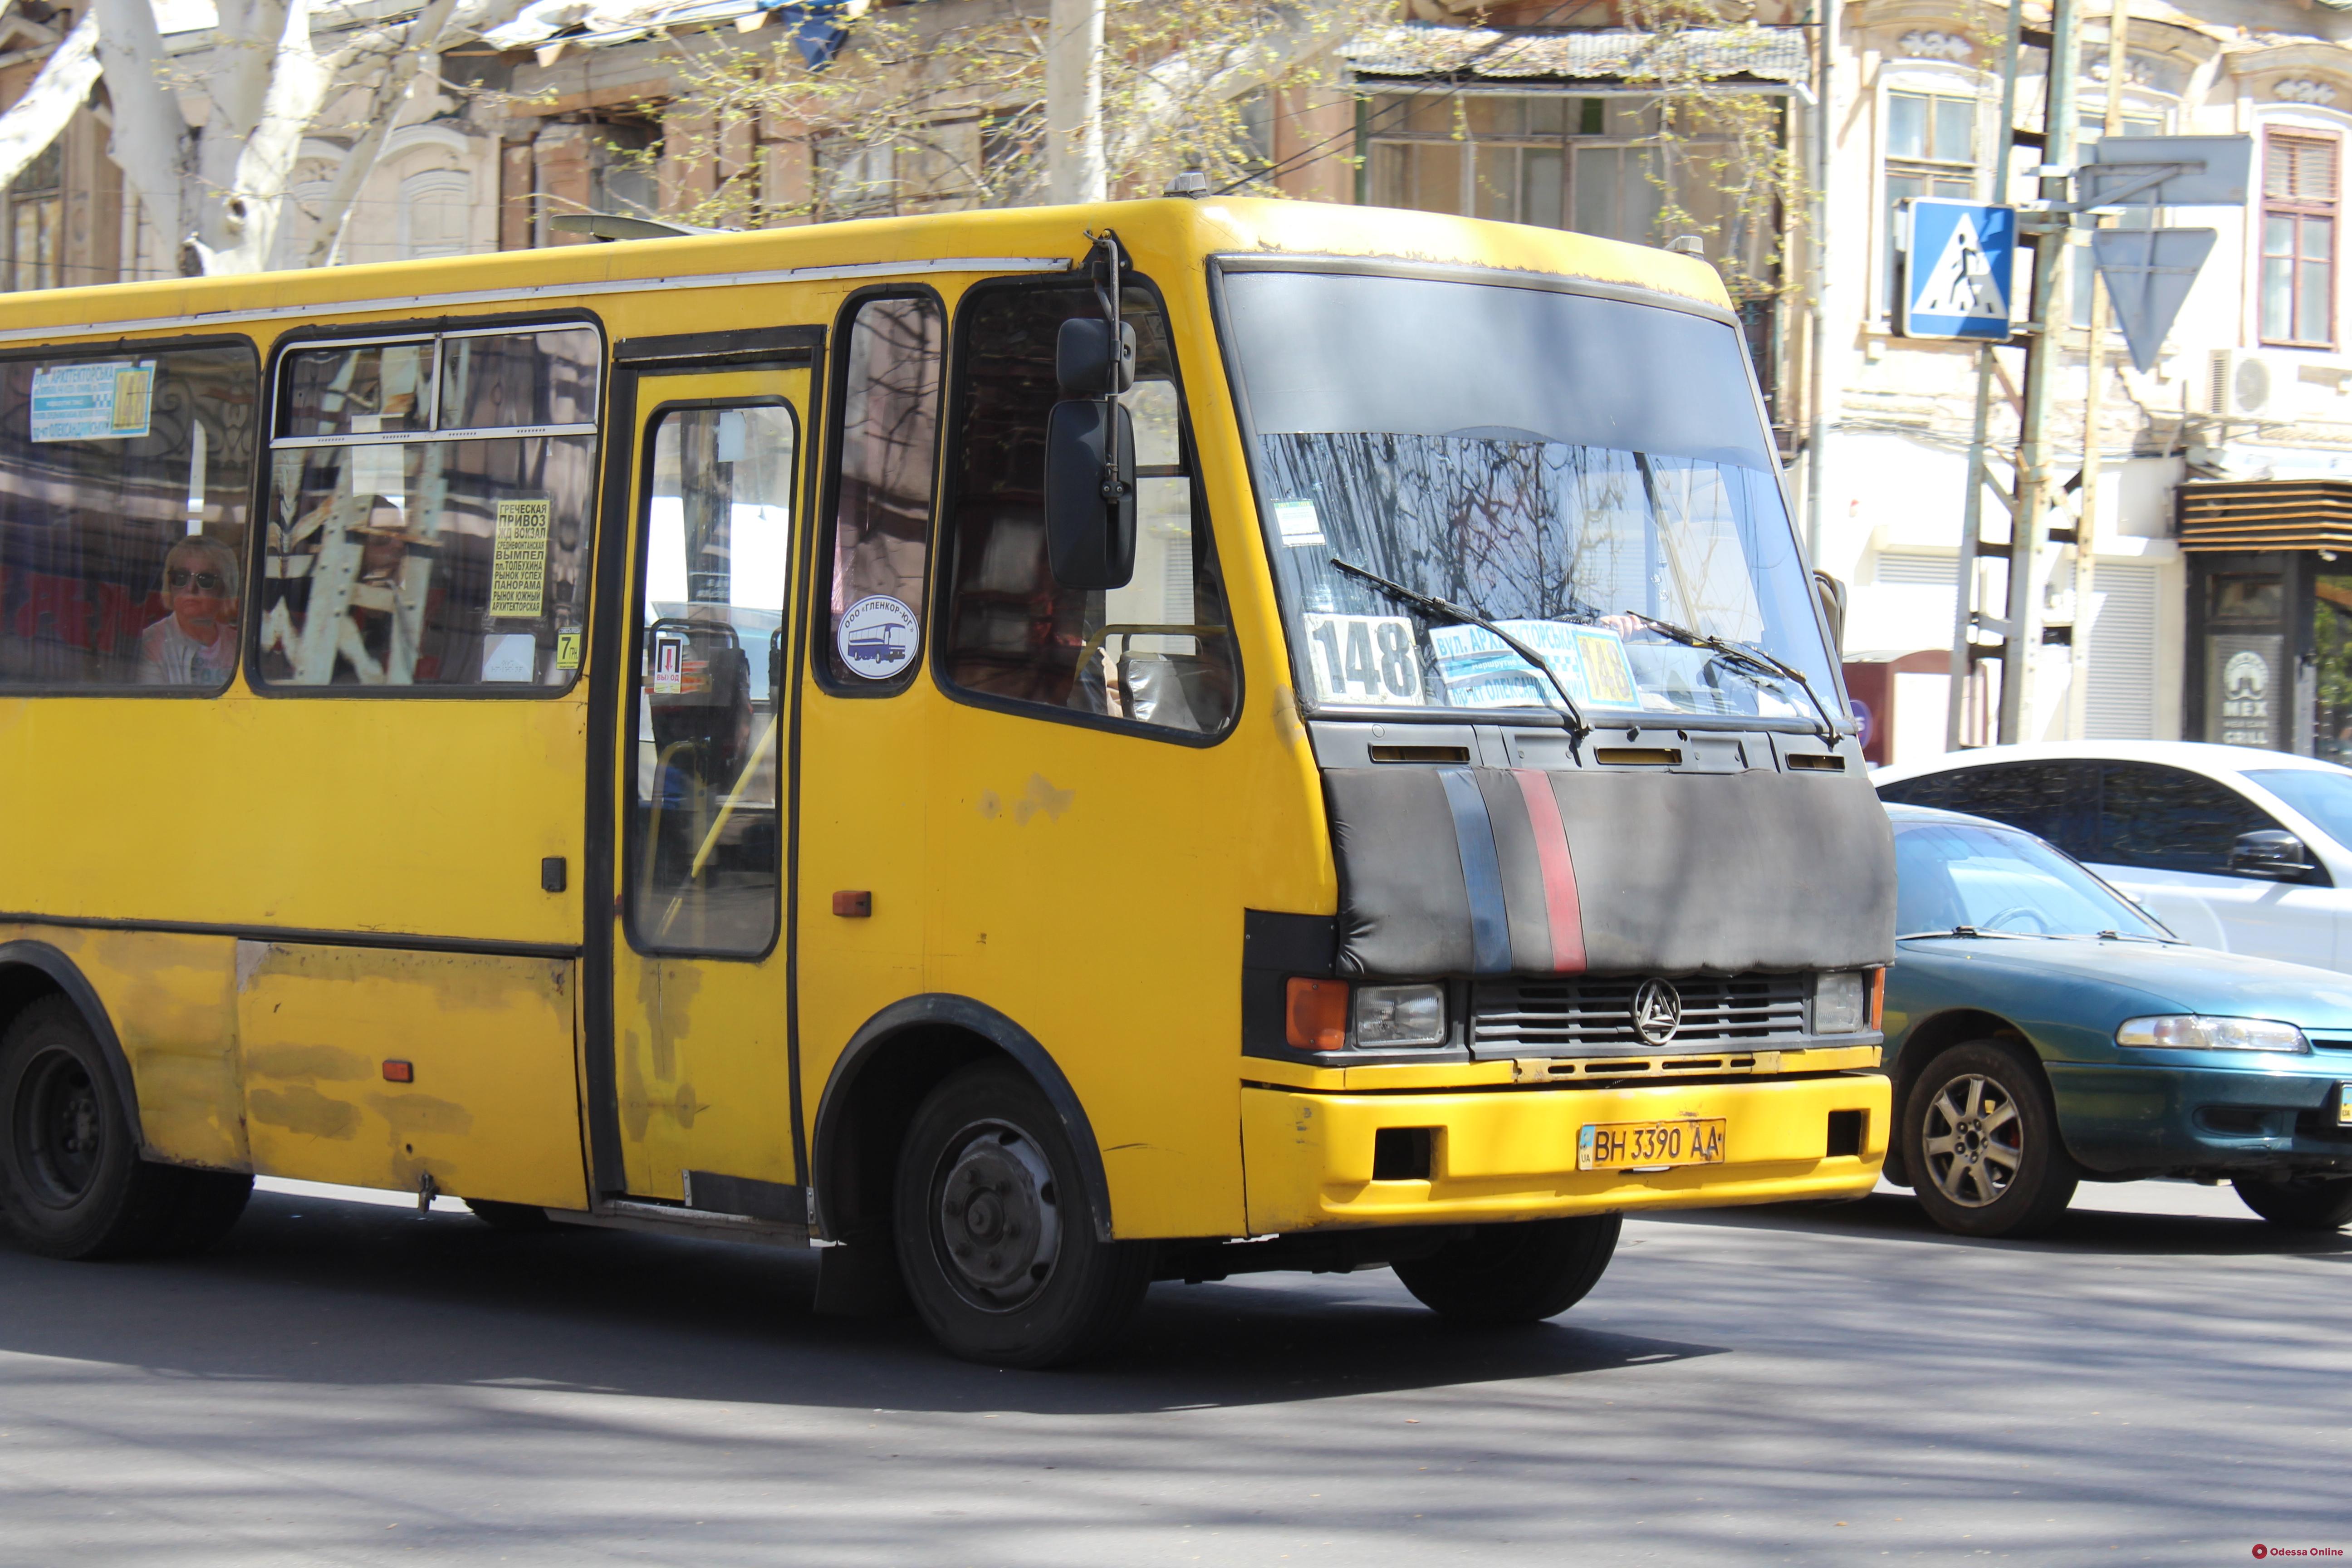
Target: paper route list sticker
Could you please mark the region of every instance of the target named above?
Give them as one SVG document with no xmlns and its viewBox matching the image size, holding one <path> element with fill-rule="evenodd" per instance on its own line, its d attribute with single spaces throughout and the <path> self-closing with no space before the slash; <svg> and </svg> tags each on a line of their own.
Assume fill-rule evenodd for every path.
<svg viewBox="0 0 2352 1568">
<path fill-rule="evenodd" d="M 858 600 L 841 615 L 836 630 L 836 649 L 844 666 L 854 674 L 868 679 L 887 679 L 904 669 L 913 659 L 918 645 L 916 616 L 910 607 L 894 596 L 876 595 Z"/>
<path fill-rule="evenodd" d="M 543 611 L 551 502 L 546 498 L 499 500 L 497 504 L 488 616 L 503 618 L 538 618 Z"/>
</svg>

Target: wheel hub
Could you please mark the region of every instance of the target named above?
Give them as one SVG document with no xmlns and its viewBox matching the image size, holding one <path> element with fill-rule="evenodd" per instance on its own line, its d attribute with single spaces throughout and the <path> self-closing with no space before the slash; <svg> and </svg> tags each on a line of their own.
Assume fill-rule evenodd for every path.
<svg viewBox="0 0 2352 1568">
<path fill-rule="evenodd" d="M 1041 1289 L 1051 1275 L 1059 1250 L 1060 1223 L 1052 1171 L 1041 1150 L 1020 1129 L 992 1121 L 969 1128 L 956 1142 L 938 1189 L 936 1241 L 966 1294 L 982 1306 L 1002 1310 L 1018 1307 Z"/>
<path fill-rule="evenodd" d="M 28 1067 L 22 1080 L 17 1105 L 17 1136 L 26 1184 L 36 1198 L 52 1207 L 68 1207 L 85 1197 L 96 1178 L 103 1155 L 104 1123 L 96 1087 L 81 1063 L 67 1051 L 53 1049 L 39 1056 Z"/>
<path fill-rule="evenodd" d="M 2022 1121 L 2015 1100 L 2000 1082 L 1979 1074 L 1963 1074 L 1944 1086 L 1930 1101 L 1921 1129 L 1927 1174 L 1943 1197 L 1962 1207 L 1979 1208 L 1999 1201 L 2018 1175 L 2023 1160 Z"/>
</svg>

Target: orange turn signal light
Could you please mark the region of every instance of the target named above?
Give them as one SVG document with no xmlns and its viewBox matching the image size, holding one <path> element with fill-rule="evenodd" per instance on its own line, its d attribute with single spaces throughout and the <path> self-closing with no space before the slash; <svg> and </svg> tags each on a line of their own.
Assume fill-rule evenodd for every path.
<svg viewBox="0 0 2352 1568">
<path fill-rule="evenodd" d="M 1313 1051 L 1338 1051 L 1346 1047 L 1350 986 L 1344 981 L 1293 977 L 1286 982 L 1286 1034 L 1288 1044 L 1296 1048 Z"/>
<path fill-rule="evenodd" d="M 414 1081 L 414 1068 L 412 1063 L 406 1060 L 388 1059 L 382 1063 L 382 1076 L 385 1081 L 396 1083 L 410 1083 Z"/>
<path fill-rule="evenodd" d="M 1867 986 L 1866 1026 L 1869 1030 L 1877 1031 L 1882 1027 L 1886 968 L 1881 967 L 1870 970 Z"/>
</svg>

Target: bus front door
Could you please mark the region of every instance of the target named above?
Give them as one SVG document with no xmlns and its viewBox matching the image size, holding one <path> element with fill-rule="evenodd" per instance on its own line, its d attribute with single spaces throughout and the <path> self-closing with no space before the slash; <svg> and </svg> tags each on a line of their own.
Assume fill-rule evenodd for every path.
<svg viewBox="0 0 2352 1568">
<path fill-rule="evenodd" d="M 808 353 L 732 369 L 628 363 L 632 344 L 623 343 L 621 397 L 635 408 L 630 541 L 618 680 L 613 680 L 615 812 L 609 1045 L 592 1028 L 589 1090 L 596 1184 L 601 1192 L 787 1222 L 800 1218 L 803 1188 L 792 1131 L 782 894 L 788 833 L 792 564 L 810 377 Z"/>
</svg>

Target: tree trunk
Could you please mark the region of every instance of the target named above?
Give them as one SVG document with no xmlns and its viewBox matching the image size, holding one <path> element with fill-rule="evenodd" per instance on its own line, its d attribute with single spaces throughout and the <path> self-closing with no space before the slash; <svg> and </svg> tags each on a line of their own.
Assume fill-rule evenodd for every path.
<svg viewBox="0 0 2352 1568">
<path fill-rule="evenodd" d="M 101 74 L 97 56 L 98 25 L 95 15 L 85 15 L 51 54 L 25 96 L 0 116 L 0 187 L 7 184 L 55 142 Z"/>
<path fill-rule="evenodd" d="M 1046 68 L 1046 105 L 1049 198 L 1055 203 L 1100 202 L 1107 197 L 1107 183 L 1102 120 L 1102 58 L 1105 37 L 1105 0 L 1051 0 Z"/>
<path fill-rule="evenodd" d="M 139 200 L 145 223 L 152 233 L 152 253 L 163 276 L 179 274 L 187 239 L 192 137 L 167 78 L 167 61 L 150 0 L 93 0 L 90 15 L 99 22 L 98 50 L 113 119 L 109 154 Z"/>
<path fill-rule="evenodd" d="M 272 45 L 257 102 L 253 100 L 253 73 L 238 70 L 232 80 L 226 130 L 235 132 L 251 110 L 250 128 L 242 137 L 226 188 L 207 181 L 204 232 L 196 247 L 208 274 L 243 273 L 268 269 L 285 213 L 286 195 L 299 153 L 301 139 L 325 102 L 335 76 L 334 65 L 319 55 L 310 42 L 310 0 L 292 0 L 281 9 L 266 0 L 249 12 L 262 21 L 282 14 L 282 29 Z M 207 135 L 205 161 L 208 176 L 226 156 L 219 137 Z M 222 6 L 224 22 L 231 8 Z M 257 40 L 247 37 L 248 51 Z"/>
</svg>

